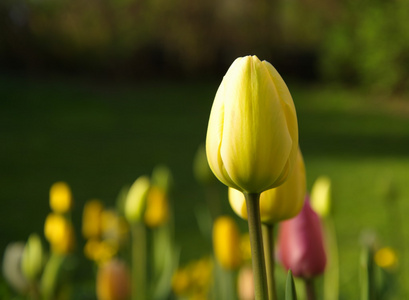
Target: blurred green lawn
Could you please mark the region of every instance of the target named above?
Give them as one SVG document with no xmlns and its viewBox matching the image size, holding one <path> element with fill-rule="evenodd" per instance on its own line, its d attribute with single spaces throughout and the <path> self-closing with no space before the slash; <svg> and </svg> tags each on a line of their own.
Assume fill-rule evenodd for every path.
<svg viewBox="0 0 409 300">
<path fill-rule="evenodd" d="M 192 161 L 198 146 L 204 142 L 209 113 L 219 81 L 169 81 L 124 83 L 106 82 L 93 82 L 85 80 L 30 79 L 2 76 L 0 81 L 0 253 L 10 241 L 25 240 L 31 232 L 42 233 L 43 223 L 48 211 L 48 192 L 52 182 L 66 180 L 72 188 L 76 203 L 73 216 L 79 230 L 83 203 L 92 198 L 99 198 L 109 206 L 114 206 L 116 197 L 123 185 L 132 183 L 138 176 L 151 173 L 154 166 L 162 163 L 168 165 L 174 174 L 175 186 L 172 198 L 176 220 L 176 238 L 182 249 L 182 261 L 197 258 L 210 250 L 209 245 L 200 235 L 194 212 L 205 200 L 203 189 L 193 178 Z M 371 228 L 377 232 L 380 244 L 395 247 L 401 256 L 401 269 L 409 267 L 406 244 L 409 240 L 409 227 L 405 222 L 405 217 L 409 212 L 409 154 L 409 99 L 380 96 L 334 86 L 308 86 L 290 82 L 288 86 L 293 95 L 299 119 L 300 145 L 305 158 L 309 188 L 319 175 L 328 175 L 332 179 L 334 216 L 340 250 L 341 299 L 358 299 L 358 267 L 361 231 Z M 396 187 L 397 201 L 393 204 L 385 199 L 390 181 Z M 219 184 L 224 213 L 232 214 L 227 202 L 225 188 Z M 242 229 L 246 228 L 245 222 L 237 219 Z M 409 276 L 408 272 L 401 274 L 402 281 Z"/>
</svg>

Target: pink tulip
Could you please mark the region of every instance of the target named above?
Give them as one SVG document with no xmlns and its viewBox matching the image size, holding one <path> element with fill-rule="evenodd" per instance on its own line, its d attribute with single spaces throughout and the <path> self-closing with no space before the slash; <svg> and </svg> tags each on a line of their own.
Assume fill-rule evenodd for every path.
<svg viewBox="0 0 409 300">
<path fill-rule="evenodd" d="M 313 210 L 310 205 L 308 195 L 302 210 L 297 216 L 281 223 L 279 230 L 278 250 L 279 258 L 286 269 L 291 269 L 294 276 L 308 279 L 323 273 L 326 265 L 326 256 L 324 246 L 322 229 L 319 217 Z"/>
</svg>

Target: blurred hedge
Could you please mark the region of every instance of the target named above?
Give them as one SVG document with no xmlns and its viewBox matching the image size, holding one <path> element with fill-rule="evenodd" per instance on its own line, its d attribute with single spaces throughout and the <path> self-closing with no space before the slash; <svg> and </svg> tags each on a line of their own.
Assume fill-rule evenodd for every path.
<svg viewBox="0 0 409 300">
<path fill-rule="evenodd" d="M 80 71 L 103 72 L 112 75 L 135 75 L 139 76 L 166 75 L 187 75 L 223 73 L 232 60 L 238 56 L 253 54 L 270 61 L 282 72 L 307 79 L 314 78 L 329 79 L 363 86 L 389 92 L 403 89 L 407 85 L 409 56 L 409 7 L 404 0 L 383 1 L 379 0 L 338 1 L 278 0 L 271 2 L 263 0 L 210 0 L 206 1 L 168 0 L 4 0 L 0 3 L 0 63 L 8 69 Z"/>
</svg>

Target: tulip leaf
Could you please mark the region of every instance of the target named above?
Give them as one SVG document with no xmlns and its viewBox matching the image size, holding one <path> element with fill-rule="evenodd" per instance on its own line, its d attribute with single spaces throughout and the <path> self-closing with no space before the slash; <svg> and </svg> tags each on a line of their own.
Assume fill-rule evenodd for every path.
<svg viewBox="0 0 409 300">
<path fill-rule="evenodd" d="M 285 296 L 285 300 L 297 300 L 296 290 L 294 281 L 293 276 L 291 270 L 289 270 L 287 276 L 286 285 Z"/>
</svg>

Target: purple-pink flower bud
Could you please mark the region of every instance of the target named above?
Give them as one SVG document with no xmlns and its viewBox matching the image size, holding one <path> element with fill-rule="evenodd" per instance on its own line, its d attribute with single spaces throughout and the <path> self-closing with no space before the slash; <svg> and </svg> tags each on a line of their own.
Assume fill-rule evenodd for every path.
<svg viewBox="0 0 409 300">
<path fill-rule="evenodd" d="M 324 272 L 326 264 L 326 255 L 324 247 L 322 228 L 318 214 L 311 208 L 309 201 L 309 197 L 307 196 L 302 210 L 297 216 L 281 223 L 279 230 L 278 250 L 279 258 L 284 267 L 291 270 L 295 277 L 310 278 L 321 274 Z"/>
</svg>

